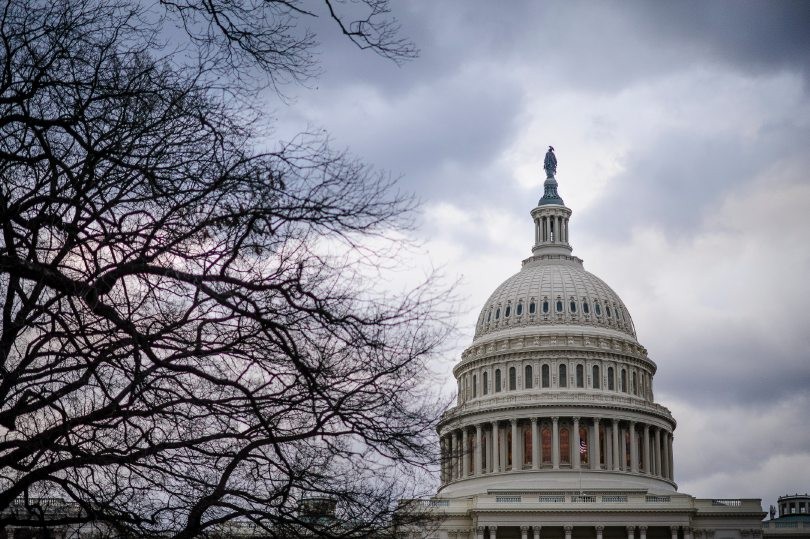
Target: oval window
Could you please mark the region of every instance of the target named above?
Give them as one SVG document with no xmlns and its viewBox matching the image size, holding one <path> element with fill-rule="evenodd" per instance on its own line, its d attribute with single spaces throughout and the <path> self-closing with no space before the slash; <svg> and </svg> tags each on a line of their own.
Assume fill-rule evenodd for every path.
<svg viewBox="0 0 810 539">
<path fill-rule="evenodd" d="M 599 303 L 597 303 L 599 302 L 595 303 L 595 313 L 597 316 L 601 316 L 601 307 Z"/>
<path fill-rule="evenodd" d="M 590 312 L 590 310 L 589 305 L 587 301 L 584 301 L 582 306 L 583 308 L 583 313 L 585 314 L 589 314 Z"/>
<path fill-rule="evenodd" d="M 543 313 L 548 313 L 549 311 L 549 305 L 548 301 L 544 300 L 543 305 Z"/>
<path fill-rule="evenodd" d="M 577 308 L 576 307 L 576 302 L 572 300 L 571 302 L 570 300 L 570 309 L 572 313 L 576 313 Z"/>
<path fill-rule="evenodd" d="M 495 314 L 495 320 L 498 320 L 500 315 L 500 308 L 497 308 Z"/>
<path fill-rule="evenodd" d="M 522 303 L 518 303 L 516 307 L 516 315 L 518 316 L 522 315 L 523 306 Z"/>
<path fill-rule="evenodd" d="M 509 317 L 511 312 L 511 306 L 509 305 L 508 304 L 505 310 L 505 317 Z"/>
<path fill-rule="evenodd" d="M 562 301 L 558 300 L 556 303 L 556 311 L 558 312 L 562 312 L 563 310 L 563 305 Z"/>
<path fill-rule="evenodd" d="M 529 308 L 529 313 L 531 314 L 535 314 L 536 310 L 536 304 L 533 302 L 531 302 Z"/>
<path fill-rule="evenodd" d="M 609 319 L 611 316 L 611 311 L 609 306 L 606 306 L 606 314 Z"/>
</svg>

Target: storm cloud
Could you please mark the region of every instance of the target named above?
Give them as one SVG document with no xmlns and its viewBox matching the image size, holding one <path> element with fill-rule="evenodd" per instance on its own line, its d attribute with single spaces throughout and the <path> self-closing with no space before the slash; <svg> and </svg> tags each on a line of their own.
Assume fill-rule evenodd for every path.
<svg viewBox="0 0 810 539">
<path fill-rule="evenodd" d="M 655 398 L 676 416 L 675 471 L 681 490 L 700 497 L 760 497 L 766 509 L 779 495 L 810 489 L 810 431 L 803 416 L 810 400 L 810 176 L 810 3 L 800 1 L 674 2 L 479 2 L 456 1 L 402 3 L 393 6 L 404 31 L 421 49 L 421 57 L 400 67 L 355 48 L 316 18 L 309 23 L 321 33 L 323 74 L 307 88 L 290 88 L 290 104 L 267 101 L 280 135 L 314 127 L 329 132 L 335 144 L 402 178 L 399 185 L 422 199 L 422 227 L 413 238 L 424 244 L 423 263 L 462 277 L 461 296 L 468 298 L 459 315 L 464 338 L 445 364 L 437 365 L 452 392 L 450 369 L 471 337 L 474 321 L 485 298 L 529 256 L 533 229 L 528 214 L 542 192 L 542 156 L 550 143 L 558 150 L 560 193 L 574 212 L 570 226 L 574 253 L 620 294 L 633 315 L 640 340 L 658 366 Z"/>
</svg>

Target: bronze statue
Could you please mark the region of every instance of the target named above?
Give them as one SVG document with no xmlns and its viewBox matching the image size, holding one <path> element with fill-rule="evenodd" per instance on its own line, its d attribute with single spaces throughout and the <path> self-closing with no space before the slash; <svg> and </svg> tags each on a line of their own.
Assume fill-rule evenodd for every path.
<svg viewBox="0 0 810 539">
<path fill-rule="evenodd" d="M 555 155 L 553 146 L 549 146 L 548 150 L 545 156 L 544 163 L 544 169 L 547 175 L 547 178 L 551 178 L 555 176 L 556 172 L 557 164 L 557 160 Z"/>
</svg>

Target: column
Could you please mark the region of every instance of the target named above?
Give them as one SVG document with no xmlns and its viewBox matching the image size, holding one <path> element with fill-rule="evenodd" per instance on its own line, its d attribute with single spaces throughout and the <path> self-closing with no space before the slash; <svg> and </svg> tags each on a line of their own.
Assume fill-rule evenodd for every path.
<svg viewBox="0 0 810 539">
<path fill-rule="evenodd" d="M 692 530 L 692 528 L 688 527 L 684 527 L 683 532 L 684 530 L 684 539 L 693 539 Z"/>
<path fill-rule="evenodd" d="M 655 453 L 655 475 L 659 476 L 662 474 L 661 467 L 661 447 L 660 428 L 656 428 L 654 437 Z"/>
<path fill-rule="evenodd" d="M 476 529 L 476 539 L 484 539 L 484 526 L 477 526 Z"/>
<path fill-rule="evenodd" d="M 532 526 L 534 539 L 540 539 L 541 528 L 542 527 L 538 525 L 534 525 Z"/>
<path fill-rule="evenodd" d="M 508 466 L 507 449 L 507 435 L 504 428 L 499 428 L 500 443 L 499 451 L 500 449 L 500 465 L 501 471 L 506 471 Z"/>
<path fill-rule="evenodd" d="M 559 469 L 560 460 L 559 447 L 559 417 L 552 417 L 552 459 L 553 469 Z"/>
<path fill-rule="evenodd" d="M 536 244 L 540 243 L 539 239 L 540 233 L 540 223 L 539 219 L 535 221 L 535 244 Z"/>
<path fill-rule="evenodd" d="M 440 462 L 440 480 L 441 484 L 445 484 L 447 482 L 446 479 L 446 441 L 444 436 L 440 436 L 440 452 L 439 456 Z"/>
<path fill-rule="evenodd" d="M 493 472 L 499 472 L 500 470 L 499 447 L 498 443 L 499 439 L 498 432 L 498 423 L 493 421 L 491 426 L 492 432 L 492 444 L 490 444 L 490 456 L 491 468 Z"/>
<path fill-rule="evenodd" d="M 651 475 L 650 464 L 651 466 L 650 451 L 650 446 L 649 425 L 644 423 L 643 432 L 643 449 L 644 453 L 643 458 L 644 470 L 646 474 Z"/>
<path fill-rule="evenodd" d="M 469 475 L 470 454 L 469 447 L 469 443 L 468 430 L 466 426 L 462 430 L 462 457 L 461 461 L 462 465 L 461 476 L 463 478 Z"/>
<path fill-rule="evenodd" d="M 674 526 L 670 526 L 671 534 L 671 539 L 678 539 L 678 526 L 672 525 Z"/>
<path fill-rule="evenodd" d="M 600 418 L 593 418 L 593 429 L 594 433 L 592 437 L 591 465 L 591 469 L 601 469 L 600 460 L 601 462 L 600 431 Z"/>
<path fill-rule="evenodd" d="M 579 417 L 573 417 L 573 469 L 580 469 L 580 463 L 581 459 L 580 446 L 579 421 Z"/>
<path fill-rule="evenodd" d="M 572 535 L 573 526 L 571 525 L 568 525 L 564 526 L 565 535 L 565 539 L 571 539 Z"/>
<path fill-rule="evenodd" d="M 448 436 L 449 441 L 448 468 L 450 480 L 454 480 L 456 477 L 456 473 L 455 450 L 456 450 L 455 437 L 451 432 Z"/>
<path fill-rule="evenodd" d="M 531 418 L 532 438 L 532 469 L 536 470 L 539 468 L 540 458 L 540 453 L 539 430 L 538 419 L 535 417 Z"/>
<path fill-rule="evenodd" d="M 528 536 L 527 538 L 529 527 L 527 526 L 520 526 L 521 535 L 521 539 L 528 539 Z"/>
<path fill-rule="evenodd" d="M 518 450 L 523 447 L 520 439 L 519 441 L 518 432 L 518 426 L 517 419 L 511 419 L 512 441 L 511 451 L 512 455 L 512 470 L 520 470 L 522 467 L 522 451 Z"/>
<path fill-rule="evenodd" d="M 635 526 L 628 526 L 626 527 L 627 531 L 627 539 L 634 539 L 635 533 Z"/>
<path fill-rule="evenodd" d="M 620 468 L 619 465 L 620 461 L 619 459 L 620 455 L 619 446 L 619 427 L 617 419 L 612 419 L 612 452 L 613 470 L 617 472 Z"/>
<path fill-rule="evenodd" d="M 668 449 L 669 467 L 669 479 L 674 481 L 674 460 L 672 448 L 673 448 L 673 436 L 671 433 L 668 437 L 668 446 L 667 451 Z"/>
<path fill-rule="evenodd" d="M 639 539 L 646 539 L 646 536 L 647 526 L 639 526 Z"/>
<path fill-rule="evenodd" d="M 669 433 L 665 430 L 662 435 L 662 457 L 663 477 L 668 479 L 670 467 L 669 466 L 668 441 Z"/>
<path fill-rule="evenodd" d="M 476 431 L 475 446 L 475 456 L 474 471 L 476 476 L 480 476 L 482 473 L 482 427 L 479 423 L 475 427 Z"/>
<path fill-rule="evenodd" d="M 620 429 L 620 447 L 621 445 L 620 452 L 621 462 L 620 466 L 623 471 L 628 471 L 626 466 L 627 460 L 627 448 L 626 437 L 622 431 L 624 429 Z"/>
<path fill-rule="evenodd" d="M 489 531 L 490 539 L 496 539 L 497 537 L 497 526 L 489 526 Z"/>
<path fill-rule="evenodd" d="M 455 462 L 456 460 L 456 478 L 459 479 L 463 477 L 463 458 L 464 448 L 462 444 L 462 433 L 457 431 L 455 435 L 456 449 Z"/>
<path fill-rule="evenodd" d="M 495 464 L 493 458 L 494 453 L 493 449 L 495 441 L 495 431 L 494 424 L 493 422 L 489 436 L 489 442 L 487 445 L 487 470 L 489 474 L 495 471 Z"/>
<path fill-rule="evenodd" d="M 629 430 L 630 428 L 630 438 L 631 468 L 631 472 L 635 473 L 639 473 L 638 464 L 638 450 L 637 435 L 635 427 L 636 423 L 631 420 Z"/>
<path fill-rule="evenodd" d="M 603 534 L 604 526 L 600 525 L 599 525 L 595 527 L 596 531 L 596 539 L 603 539 Z"/>
</svg>

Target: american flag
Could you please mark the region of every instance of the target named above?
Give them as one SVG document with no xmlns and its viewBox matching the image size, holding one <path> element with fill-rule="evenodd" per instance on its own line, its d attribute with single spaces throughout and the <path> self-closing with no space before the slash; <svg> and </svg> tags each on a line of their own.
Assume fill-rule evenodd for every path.
<svg viewBox="0 0 810 539">
<path fill-rule="evenodd" d="M 579 450 L 581 455 L 587 453 L 587 445 L 585 441 L 581 439 L 580 440 L 580 445 Z"/>
</svg>

